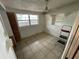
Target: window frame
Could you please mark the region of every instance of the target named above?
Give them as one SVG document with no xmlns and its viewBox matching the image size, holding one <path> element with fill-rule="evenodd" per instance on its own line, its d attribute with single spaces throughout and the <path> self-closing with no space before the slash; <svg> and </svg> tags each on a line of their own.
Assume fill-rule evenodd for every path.
<svg viewBox="0 0 79 59">
<path fill-rule="evenodd" d="M 19 21 L 27 21 L 25 20 L 18 20 L 17 14 L 19 14 L 21 13 L 16 13 L 16 17 L 19 28 L 20 27 L 31 26 L 32 26 L 36 25 L 34 26 L 39 25 L 39 19 L 39 15 L 35 14 L 24 14 L 26 15 L 28 15 L 28 21 L 29 25 L 25 25 L 21 26 L 19 25 Z M 36 15 L 38 18 L 36 21 L 37 21 L 37 24 L 31 24 L 31 22 L 30 15 Z M 21 15 L 25 15 L 23 14 L 21 14 Z"/>
<path fill-rule="evenodd" d="M 56 15 L 55 18 L 55 25 L 60 26 L 61 26 L 65 18 L 65 14 L 63 13 Z"/>
<path fill-rule="evenodd" d="M 33 16 L 37 16 L 37 20 L 36 18 L 35 21 L 38 23 L 36 24 L 37 23 L 33 24 L 31 23 L 33 20 L 33 18 L 32 20 L 30 16 L 34 14 L 30 14 L 29 17 L 30 23 L 31 27 L 32 26 L 34 25 L 38 25 L 39 23 L 39 17 L 40 16 L 36 15 Z"/>
</svg>

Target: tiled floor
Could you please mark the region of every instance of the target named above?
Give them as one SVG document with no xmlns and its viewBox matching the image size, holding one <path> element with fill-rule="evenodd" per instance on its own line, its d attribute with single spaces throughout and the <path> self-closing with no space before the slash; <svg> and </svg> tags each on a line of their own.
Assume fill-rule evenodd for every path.
<svg viewBox="0 0 79 59">
<path fill-rule="evenodd" d="M 19 43 L 18 44 L 16 50 L 16 54 L 18 59 L 60 59 L 61 56 L 63 52 L 64 48 L 64 46 L 56 41 L 58 41 L 58 38 L 55 37 L 47 34 L 45 33 L 39 33 L 41 34 L 34 35 L 30 37 L 25 39 Z"/>
</svg>

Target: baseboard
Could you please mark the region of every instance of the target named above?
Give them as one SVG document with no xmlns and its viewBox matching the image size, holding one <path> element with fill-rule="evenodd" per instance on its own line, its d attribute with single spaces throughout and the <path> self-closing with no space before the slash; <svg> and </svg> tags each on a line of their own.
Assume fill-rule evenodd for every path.
<svg viewBox="0 0 79 59">
<path fill-rule="evenodd" d="M 31 37 L 35 35 L 37 35 L 41 33 L 46 33 L 42 31 L 43 32 L 36 33 L 27 37 L 22 38 L 23 41 L 25 39 Z"/>
<path fill-rule="evenodd" d="M 51 36 L 55 37 L 59 39 L 59 36 L 56 36 L 47 32 L 44 32 L 50 35 Z"/>
</svg>

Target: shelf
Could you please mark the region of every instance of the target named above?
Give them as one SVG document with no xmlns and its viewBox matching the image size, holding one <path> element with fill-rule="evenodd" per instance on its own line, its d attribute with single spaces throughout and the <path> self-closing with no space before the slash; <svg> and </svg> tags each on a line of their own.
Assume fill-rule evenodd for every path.
<svg viewBox="0 0 79 59">
<path fill-rule="evenodd" d="M 62 29 L 60 30 L 64 32 L 70 33 L 70 31 Z"/>
<path fill-rule="evenodd" d="M 64 45 L 67 43 L 67 40 L 60 38 L 58 39 L 60 40 L 56 41 Z"/>
<path fill-rule="evenodd" d="M 64 39 L 68 39 L 68 37 L 63 35 L 60 35 L 59 37 Z"/>
<path fill-rule="evenodd" d="M 58 42 L 64 45 L 66 44 L 66 42 L 61 40 L 58 40 Z"/>
</svg>

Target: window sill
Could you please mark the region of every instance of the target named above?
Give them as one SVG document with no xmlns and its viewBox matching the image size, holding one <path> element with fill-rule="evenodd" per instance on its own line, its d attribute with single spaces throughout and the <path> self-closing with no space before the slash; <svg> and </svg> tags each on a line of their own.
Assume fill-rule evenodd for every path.
<svg viewBox="0 0 79 59">
<path fill-rule="evenodd" d="M 39 24 L 35 25 L 31 25 L 25 26 L 18 27 L 20 28 L 29 27 L 35 26 L 39 26 Z"/>
</svg>

